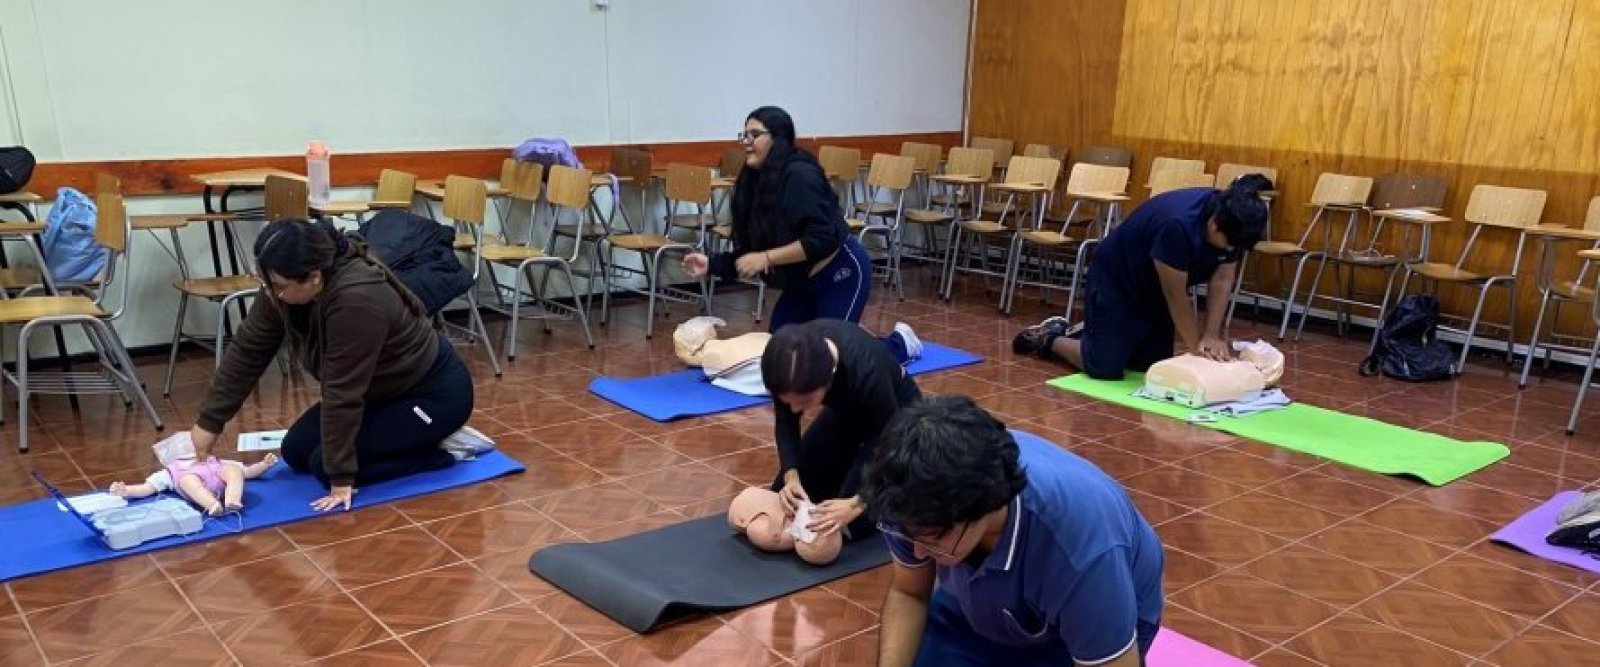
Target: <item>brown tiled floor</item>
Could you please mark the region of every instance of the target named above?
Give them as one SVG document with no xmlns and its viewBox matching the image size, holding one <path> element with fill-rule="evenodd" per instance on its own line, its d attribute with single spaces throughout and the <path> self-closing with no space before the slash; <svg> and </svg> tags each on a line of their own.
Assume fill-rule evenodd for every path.
<svg viewBox="0 0 1600 667">
<path fill-rule="evenodd" d="M 585 393 L 595 374 L 638 375 L 675 369 L 667 333 L 645 342 L 641 305 L 623 306 L 590 353 L 571 324 L 557 324 L 552 335 L 527 326 L 520 357 L 497 381 L 477 350 L 466 350 L 479 384 L 474 422 L 530 468 L 524 475 L 410 501 L 6 584 L 0 602 L 0 664 L 289 664 L 324 659 L 325 664 L 596 665 L 871 665 L 875 658 L 876 620 L 887 572 L 869 572 L 759 606 L 636 636 L 525 572 L 526 556 L 550 542 L 606 539 L 719 511 L 742 486 L 770 478 L 774 463 L 766 408 L 666 424 L 651 423 Z M 1042 387 L 1060 368 L 1009 353 L 1010 335 L 1045 312 L 1026 293 L 1014 318 L 999 318 L 976 280 L 952 305 L 932 297 L 928 274 L 916 272 L 904 303 L 876 294 L 865 323 L 881 331 L 904 319 L 928 339 L 983 354 L 983 364 L 923 378 L 926 391 L 969 393 L 1015 426 L 1051 437 L 1124 481 L 1169 548 L 1167 625 L 1260 665 L 1577 665 L 1599 654 L 1600 578 L 1489 544 L 1484 536 L 1558 490 L 1591 487 L 1600 481 L 1600 406 L 1571 439 L 1560 432 L 1575 389 L 1570 372 L 1517 392 L 1514 375 L 1493 358 L 1476 363 L 1456 382 L 1416 386 L 1355 375 L 1363 341 L 1318 334 L 1282 346 L 1289 357 L 1288 390 L 1303 401 L 1460 437 L 1504 440 L 1514 449 L 1510 459 L 1442 489 L 1384 477 Z M 152 434 L 141 417 L 108 400 L 87 397 L 77 413 L 58 398 L 38 402 L 31 455 L 13 454 L 14 424 L 0 432 L 0 503 L 39 497 L 25 474 L 34 469 L 71 492 L 147 473 Z M 270 371 L 235 426 L 279 429 L 313 399 L 314 393 Z M 172 427 L 190 424 L 209 366 L 209 358 L 185 361 L 174 396 L 160 406 Z M 718 309 L 737 326 L 749 326 L 748 295 L 729 295 Z M 1270 336 L 1268 327 L 1240 321 L 1234 336 Z M 158 380 L 159 360 L 147 360 L 144 373 Z"/>
</svg>

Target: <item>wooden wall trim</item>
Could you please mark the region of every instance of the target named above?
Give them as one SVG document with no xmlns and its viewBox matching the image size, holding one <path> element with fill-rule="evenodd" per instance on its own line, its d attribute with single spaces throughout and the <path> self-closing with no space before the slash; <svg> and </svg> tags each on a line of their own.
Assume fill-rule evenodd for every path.
<svg viewBox="0 0 1600 667">
<path fill-rule="evenodd" d="M 201 187 L 189 178 L 195 174 L 255 167 L 269 167 L 304 173 L 304 157 L 297 155 L 40 163 L 27 189 L 51 199 L 59 186 L 70 186 L 88 193 L 98 172 L 120 177 L 125 195 L 165 195 L 199 193 Z M 335 187 L 375 185 L 380 170 L 387 168 L 399 169 L 429 180 L 454 175 L 494 179 L 499 175 L 501 162 L 510 155 L 509 148 L 333 154 L 331 171 Z M 898 153 L 902 142 L 913 141 L 939 144 L 948 147 L 960 144 L 960 131 L 948 132 L 805 138 L 800 143 L 814 151 L 823 144 L 858 148 L 867 153 Z M 714 166 L 724 151 L 738 145 L 730 140 L 626 145 L 651 151 L 659 165 L 675 161 Z M 577 146 L 578 157 L 590 168 L 601 169 L 608 167 L 610 145 Z"/>
</svg>

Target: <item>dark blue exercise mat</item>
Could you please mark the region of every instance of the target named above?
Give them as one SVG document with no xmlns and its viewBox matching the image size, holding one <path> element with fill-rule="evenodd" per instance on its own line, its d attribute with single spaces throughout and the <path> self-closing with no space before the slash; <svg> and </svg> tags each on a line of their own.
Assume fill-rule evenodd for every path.
<svg viewBox="0 0 1600 667">
<path fill-rule="evenodd" d="M 588 387 L 591 392 L 616 404 L 658 422 L 666 422 L 681 418 L 709 415 L 770 403 L 769 397 L 746 395 L 712 385 L 700 369 L 688 369 L 652 376 L 625 379 L 606 377 L 595 378 Z M 916 375 L 978 363 L 982 358 L 965 351 L 925 342 L 922 356 L 907 366 L 907 372 Z"/>
<path fill-rule="evenodd" d="M 739 609 L 889 563 L 889 553 L 882 537 L 873 535 L 847 543 L 836 561 L 824 567 L 807 564 L 792 552 L 774 553 L 760 551 L 730 530 L 725 515 L 718 514 L 606 542 L 557 544 L 543 548 L 531 556 L 528 569 L 537 575 L 629 629 L 642 633 L 683 616 Z"/>
<path fill-rule="evenodd" d="M 38 500 L 0 508 L 0 582 L 218 538 L 254 530 L 323 516 L 309 505 L 327 492 L 313 476 L 294 474 L 281 461 L 267 473 L 247 483 L 242 520 L 234 516 L 206 520 L 201 532 L 155 540 L 118 552 L 105 546 L 88 528 L 60 509 L 54 499 Z M 358 488 L 352 509 L 414 497 L 469 485 L 525 470 L 523 464 L 498 451 L 492 451 L 448 468 Z"/>
</svg>

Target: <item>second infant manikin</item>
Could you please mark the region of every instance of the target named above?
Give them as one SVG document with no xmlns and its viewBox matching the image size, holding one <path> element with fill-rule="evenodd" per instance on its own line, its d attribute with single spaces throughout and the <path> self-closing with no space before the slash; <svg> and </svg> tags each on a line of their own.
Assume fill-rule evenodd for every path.
<svg viewBox="0 0 1600 667">
<path fill-rule="evenodd" d="M 809 542 L 796 538 L 792 517 L 788 516 L 782 501 L 775 491 L 751 486 L 742 492 L 731 502 L 727 516 L 731 528 L 742 534 L 756 547 L 765 551 L 778 552 L 794 550 L 801 559 L 813 565 L 827 565 L 837 558 L 842 548 L 842 534 L 838 530 L 825 535 L 818 534 Z"/>
</svg>

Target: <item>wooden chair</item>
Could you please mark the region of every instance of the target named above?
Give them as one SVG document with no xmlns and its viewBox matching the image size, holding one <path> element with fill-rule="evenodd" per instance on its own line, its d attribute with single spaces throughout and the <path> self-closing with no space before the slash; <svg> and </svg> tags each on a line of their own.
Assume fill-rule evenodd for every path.
<svg viewBox="0 0 1600 667">
<path fill-rule="evenodd" d="M 1202 160 L 1195 160 L 1164 157 L 1157 157 L 1152 160 L 1151 170 L 1145 187 L 1151 191 L 1151 197 L 1156 194 L 1155 189 L 1158 179 L 1165 179 L 1164 182 L 1171 183 L 1175 179 L 1182 180 L 1183 175 L 1196 176 L 1204 175 L 1206 163 Z M 1207 186 L 1212 183 L 1208 179 Z"/>
<path fill-rule="evenodd" d="M 1175 190 L 1201 187 L 1214 188 L 1215 184 L 1215 177 L 1211 174 L 1180 171 L 1162 171 L 1153 173 L 1147 184 L 1151 197 Z"/>
<path fill-rule="evenodd" d="M 1320 260 L 1331 246 L 1331 223 L 1324 225 L 1323 244 L 1315 249 L 1307 248 L 1325 215 L 1343 213 L 1353 218 L 1363 213 L 1374 181 L 1370 178 L 1323 172 L 1319 177 L 1308 206 L 1313 212 L 1310 222 L 1297 241 L 1285 241 L 1273 240 L 1271 216 L 1262 240 L 1240 258 L 1234 292 L 1236 301 L 1251 298 L 1258 310 L 1262 301 L 1276 302 L 1283 307 L 1277 339 L 1282 340 L 1285 335 L 1296 304 L 1299 286 L 1307 263 L 1312 260 Z M 1273 260 L 1281 267 L 1285 261 L 1295 261 L 1295 273 L 1286 294 L 1269 294 L 1245 289 L 1244 277 L 1249 267 L 1252 255 Z M 1230 322 L 1235 304 L 1230 305 L 1228 317 Z M 1260 285 L 1259 268 L 1255 285 Z"/>
<path fill-rule="evenodd" d="M 1553 304 L 1555 310 L 1551 315 L 1551 338 L 1556 341 L 1564 340 L 1577 341 L 1580 336 L 1560 334 L 1555 328 L 1560 321 L 1561 306 L 1567 303 L 1582 303 L 1594 305 L 1596 294 L 1594 288 L 1588 284 L 1590 262 L 1584 261 L 1575 277 L 1570 280 L 1561 280 L 1556 275 L 1556 258 L 1570 249 L 1573 242 L 1589 243 L 1589 250 L 1600 249 L 1600 195 L 1591 199 L 1583 225 L 1576 228 L 1559 225 L 1541 224 L 1529 229 L 1529 233 L 1535 235 L 1540 242 L 1539 262 L 1536 268 L 1535 283 L 1541 299 L 1519 381 L 1519 388 L 1526 388 L 1534 359 L 1542 349 L 1545 353 L 1544 365 L 1548 368 L 1553 350 L 1581 353 L 1582 347 L 1543 342 L 1543 329 L 1547 312 Z"/>
<path fill-rule="evenodd" d="M 601 238 L 603 258 L 608 269 L 605 273 L 607 281 L 602 308 L 602 326 L 609 320 L 609 294 L 614 288 L 645 295 L 648 301 L 646 329 L 646 339 L 652 338 L 657 298 L 672 301 L 699 300 L 704 308 L 709 308 L 707 298 L 710 280 L 700 280 L 701 294 L 695 295 L 659 285 L 663 260 L 669 254 L 685 254 L 701 250 L 700 238 L 694 243 L 675 241 L 664 233 L 654 233 L 645 228 L 636 233 L 632 230 L 625 234 L 610 234 Z M 667 167 L 666 190 L 669 202 L 682 201 L 686 198 L 705 196 L 708 201 L 711 175 L 709 168 L 683 164 L 672 164 Z M 640 257 L 643 270 L 619 266 L 616 260 L 616 250 L 632 252 Z M 617 279 L 633 273 L 643 273 L 647 288 L 642 291 Z M 673 205 L 669 203 L 668 215 L 672 215 Z M 671 227 L 664 222 L 663 232 Z"/>
<path fill-rule="evenodd" d="M 1592 341 L 1581 381 L 1571 409 L 1565 431 L 1567 436 L 1572 436 L 1575 432 L 1579 419 L 1581 409 L 1593 379 L 1593 375 L 1596 364 L 1600 359 L 1600 335 L 1597 335 Z M 1580 275 L 1588 272 L 1589 265 L 1600 260 L 1600 249 L 1591 248 L 1577 253 L 1583 264 Z M 1596 326 L 1600 326 L 1600 298 L 1591 298 L 1591 320 Z M 1600 290 L 1600 284 L 1591 289 L 1591 295 Z M 1591 203 L 1591 218 L 1594 211 L 1593 203 Z M 1533 357 L 1534 351 L 1530 349 L 1529 358 Z"/>
<path fill-rule="evenodd" d="M 1117 207 L 1128 198 L 1125 193 L 1129 176 L 1128 168 L 1078 163 L 1073 166 L 1064 192 L 1074 202 L 1059 231 L 1044 230 L 1041 225 L 1014 235 L 1012 255 L 1014 268 L 1008 275 L 1009 293 L 1001 307 L 1009 314 L 1017 285 L 1022 284 L 1036 286 L 1043 290 L 1062 288 L 1060 282 L 1051 280 L 1051 269 L 1058 262 L 1064 270 L 1069 258 L 1072 262 L 1071 275 L 1064 277 L 1068 296 L 1065 313 L 1070 317 L 1093 249 L 1097 246 L 1118 220 Z M 1089 220 L 1105 222 L 1098 230 L 1090 228 L 1081 242 L 1068 235 L 1072 221 L 1077 219 L 1077 212 L 1085 203 L 1097 210 Z M 1038 279 L 1032 282 L 1024 281 L 1019 273 L 1022 260 L 1031 249 L 1037 257 Z M 1103 219 L 1099 212 L 1100 206 L 1105 208 Z"/>
<path fill-rule="evenodd" d="M 841 203 L 841 212 L 852 211 L 858 195 L 856 190 L 860 176 L 862 158 L 860 149 L 826 145 L 819 148 L 818 160 L 830 185 L 834 187 Z"/>
<path fill-rule="evenodd" d="M 1133 156 L 1131 149 L 1119 147 L 1097 146 L 1087 146 L 1080 152 L 1077 162 L 1102 166 L 1132 168 Z"/>
<path fill-rule="evenodd" d="M 450 174 L 445 180 L 441 210 L 446 222 L 453 225 L 456 235 L 454 247 L 457 252 L 469 255 L 472 268 L 472 286 L 465 295 L 468 307 L 468 327 L 448 326 L 466 334 L 468 344 L 482 342 L 496 378 L 503 374 L 481 313 L 478 287 L 485 261 L 484 253 L 486 244 L 484 224 L 489 195 L 488 185 L 483 180 Z M 438 321 L 444 322 L 441 314 Z"/>
<path fill-rule="evenodd" d="M 494 265 L 513 268 L 514 276 L 510 290 L 512 298 L 507 314 L 510 319 L 505 342 L 508 360 L 515 360 L 518 343 L 517 327 L 523 317 L 522 306 L 525 297 L 531 296 L 540 310 L 534 317 L 541 320 L 547 333 L 551 330 L 547 321 L 558 311 L 578 320 L 582 327 L 588 347 L 593 350 L 594 342 L 587 318 L 585 302 L 578 292 L 571 266 L 581 248 L 575 246 L 571 257 L 556 256 L 532 244 L 532 224 L 520 242 L 480 235 L 485 241 L 479 254 L 492 270 Z M 550 168 L 548 183 L 544 188 L 544 197 L 551 208 L 551 220 L 559 220 L 563 212 L 575 213 L 582 221 L 589 208 L 589 192 L 593 174 L 587 170 L 555 165 Z M 525 202 L 537 208 L 544 171 L 542 164 L 524 163 L 508 180 L 502 182 L 510 202 Z M 549 275 L 556 272 L 566 277 L 573 303 L 570 307 L 547 297 Z M 540 266 L 546 269 L 532 293 L 524 292 L 524 285 L 531 287 L 535 284 L 533 268 Z"/>
<path fill-rule="evenodd" d="M 952 227 L 962 208 L 958 202 L 972 200 L 973 194 L 985 184 L 994 170 L 992 154 L 986 149 L 958 147 L 951 149 L 943 173 L 922 174 L 927 189 L 924 207 L 903 210 L 901 217 L 903 224 L 920 226 L 924 231 L 925 246 L 917 248 L 912 257 L 943 263 L 945 256 L 939 242 L 941 236 L 934 231 L 937 226 L 943 226 L 945 242 L 954 237 Z M 903 254 L 907 246 L 902 245 Z"/>
<path fill-rule="evenodd" d="M 867 195 L 863 201 L 856 204 L 855 209 L 863 218 L 846 220 L 851 231 L 857 232 L 864 244 L 869 235 L 883 236 L 884 242 L 884 257 L 882 271 L 885 278 L 894 288 L 898 297 L 903 301 L 903 289 L 900 270 L 900 259 L 903 228 L 900 223 L 905 209 L 906 194 L 912 185 L 916 161 L 913 156 L 881 154 L 874 154 L 867 178 Z"/>
<path fill-rule="evenodd" d="M 1014 156 L 1009 160 L 1004 183 L 986 185 L 984 195 L 995 192 L 1005 194 L 994 220 L 983 219 L 987 214 L 980 212 L 979 219 L 958 221 L 953 229 L 946 261 L 943 293 L 947 301 L 952 295 L 955 272 L 973 273 L 1002 279 L 1000 307 L 1005 308 L 1007 293 L 1005 287 L 1012 260 L 1011 243 L 1000 244 L 1007 233 L 1030 228 L 1025 216 L 1041 217 L 1048 205 L 1055 178 L 1060 171 L 1059 163 L 1051 159 Z M 997 269 L 990 267 L 991 245 L 1004 248 L 1001 268 Z M 969 263 L 976 260 L 977 266 L 962 266 L 963 253 Z M 1018 196 L 1025 196 L 1031 201 L 1018 205 Z M 963 250 L 962 240 L 974 246 L 971 250 Z M 1038 219 L 1031 222 L 1031 228 L 1038 228 Z M 1007 225 L 1007 217 L 1014 219 Z"/>
<path fill-rule="evenodd" d="M 102 288 L 96 296 L 28 296 L 0 301 L 0 326 L 20 325 L 17 342 L 16 372 L 0 371 L 17 388 L 19 435 L 16 448 L 22 453 L 28 452 L 28 413 L 30 394 L 118 393 L 127 407 L 137 400 L 157 432 L 165 427 L 143 387 L 124 344 L 111 325 L 129 304 L 130 283 L 127 279 L 131 232 L 122 197 L 111 190 L 96 195 L 97 221 L 95 235 L 96 243 L 107 253 L 105 270 L 100 281 Z M 98 354 L 100 367 L 97 372 L 30 373 L 28 351 L 32 333 L 39 327 L 59 327 L 79 324 Z M 114 311 L 106 310 L 105 298 L 119 286 L 119 307 Z M 0 401 L 0 421 L 3 421 L 3 401 Z"/>
<path fill-rule="evenodd" d="M 1547 198 L 1546 191 L 1479 184 L 1473 188 L 1464 217 L 1472 229 L 1467 240 L 1454 263 L 1423 261 L 1405 263 L 1401 283 L 1394 300 L 1403 298 L 1413 274 L 1433 286 L 1435 291 L 1446 284 L 1467 288 L 1476 288 L 1478 292 L 1476 304 L 1465 328 L 1440 326 L 1440 330 L 1452 330 L 1464 335 L 1461 354 L 1456 369 L 1458 374 L 1463 368 L 1473 340 L 1482 321 L 1482 315 L 1490 290 L 1498 287 L 1506 290 L 1507 322 L 1495 327 L 1507 329 L 1506 360 L 1511 362 L 1516 335 L 1517 286 L 1522 256 L 1529 230 L 1539 224 Z M 1473 269 L 1468 269 L 1482 233 L 1487 230 L 1516 235 L 1516 243 L 1509 267 L 1496 263 L 1477 262 Z M 1390 295 L 1385 293 L 1377 321 L 1382 322 L 1390 302 Z M 1381 326 L 1374 331 L 1371 347 L 1375 349 Z"/>
</svg>

